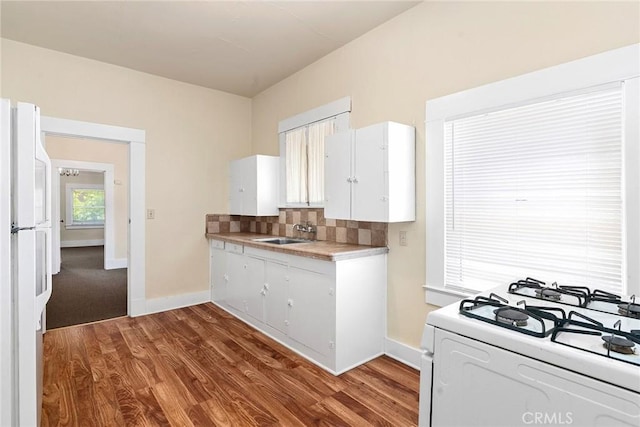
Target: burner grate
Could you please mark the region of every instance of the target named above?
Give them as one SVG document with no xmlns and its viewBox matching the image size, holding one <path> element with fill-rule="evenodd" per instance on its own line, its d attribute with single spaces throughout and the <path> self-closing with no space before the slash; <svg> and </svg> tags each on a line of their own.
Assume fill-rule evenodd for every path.
<svg viewBox="0 0 640 427">
<path fill-rule="evenodd" d="M 563 345 L 609 358 L 618 360 L 635 365 L 640 365 L 640 358 L 635 351 L 636 344 L 640 344 L 640 335 L 636 329 L 628 332 L 620 330 L 621 323 L 620 319 L 616 322 L 613 328 L 606 327 L 601 323 L 579 313 L 572 311 L 564 324 L 560 327 L 555 329 L 551 336 L 551 341 Z M 574 340 L 570 338 L 573 336 L 589 336 L 600 337 L 603 342 L 602 346 L 595 346 L 581 340 Z"/>
<path fill-rule="evenodd" d="M 527 306 L 525 309 L 508 305 L 508 301 L 492 293 L 489 298 L 483 296 L 479 296 L 473 299 L 465 299 L 460 302 L 459 311 L 462 315 L 525 334 L 541 338 L 548 336 L 552 331 L 566 320 L 566 314 L 561 308 L 553 307 Z"/>
</svg>

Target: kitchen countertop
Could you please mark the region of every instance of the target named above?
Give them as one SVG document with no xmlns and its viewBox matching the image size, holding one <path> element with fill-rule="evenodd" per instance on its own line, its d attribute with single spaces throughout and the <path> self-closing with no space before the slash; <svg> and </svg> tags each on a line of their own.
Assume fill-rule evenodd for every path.
<svg viewBox="0 0 640 427">
<path fill-rule="evenodd" d="M 388 253 L 388 247 L 382 247 L 358 245 L 328 241 L 318 241 L 280 245 L 271 244 L 252 240 L 253 239 L 278 238 L 283 236 L 273 236 L 264 234 L 241 232 L 231 232 L 229 233 L 207 233 L 206 237 L 210 239 L 218 240 L 271 251 L 329 261 L 336 261 Z"/>
</svg>

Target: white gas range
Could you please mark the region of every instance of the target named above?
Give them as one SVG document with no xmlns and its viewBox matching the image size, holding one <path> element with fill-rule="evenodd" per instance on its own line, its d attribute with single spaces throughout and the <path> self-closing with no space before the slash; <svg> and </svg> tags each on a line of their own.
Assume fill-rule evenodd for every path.
<svg viewBox="0 0 640 427">
<path fill-rule="evenodd" d="M 631 299 L 585 288 L 552 285 L 526 278 L 509 286 L 503 286 L 437 310 L 428 315 L 423 335 L 420 395 L 420 426 L 526 426 L 530 425 L 617 426 L 640 426 L 640 306 Z"/>
</svg>

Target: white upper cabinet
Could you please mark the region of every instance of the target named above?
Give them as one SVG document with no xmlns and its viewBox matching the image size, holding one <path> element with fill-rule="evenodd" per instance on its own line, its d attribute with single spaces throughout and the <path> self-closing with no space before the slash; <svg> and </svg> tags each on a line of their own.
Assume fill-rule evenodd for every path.
<svg viewBox="0 0 640 427">
<path fill-rule="evenodd" d="M 230 214 L 252 216 L 271 216 L 279 214 L 278 205 L 278 187 L 279 157 L 259 155 L 255 155 L 230 162 L 229 189 L 229 200 Z"/>
<path fill-rule="evenodd" d="M 330 218 L 380 222 L 402 222 L 415 220 L 415 131 L 413 127 L 393 122 L 384 122 L 363 128 L 335 134 L 325 139 L 325 217 Z"/>
</svg>

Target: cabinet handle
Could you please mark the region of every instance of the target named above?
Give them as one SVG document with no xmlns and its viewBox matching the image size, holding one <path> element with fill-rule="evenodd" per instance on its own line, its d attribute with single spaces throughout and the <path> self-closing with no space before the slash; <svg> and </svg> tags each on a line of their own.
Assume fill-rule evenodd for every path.
<svg viewBox="0 0 640 427">
<path fill-rule="evenodd" d="M 330 341 L 329 344 L 329 348 L 331 349 L 335 349 L 335 343 L 332 341 Z"/>
<path fill-rule="evenodd" d="M 287 302 L 287 304 L 289 307 L 293 307 L 293 300 L 291 299 L 290 298 Z"/>
<path fill-rule="evenodd" d="M 266 283 L 264 285 L 264 290 L 267 291 L 269 290 L 269 285 L 270 284 Z"/>
<path fill-rule="evenodd" d="M 244 192 L 244 188 L 240 188 L 239 191 L 240 192 Z"/>
<path fill-rule="evenodd" d="M 358 178 L 356 177 L 354 177 L 352 182 L 354 183 L 358 183 Z"/>
<path fill-rule="evenodd" d="M 348 177 L 347 176 L 346 181 L 350 183 L 353 182 L 353 178 L 352 177 Z"/>
<path fill-rule="evenodd" d="M 266 294 L 266 290 L 262 289 L 264 290 L 261 290 L 260 294 L 263 296 L 267 295 Z"/>
<path fill-rule="evenodd" d="M 388 197 L 384 196 L 382 196 L 381 199 L 381 201 L 386 202 L 388 199 Z"/>
<path fill-rule="evenodd" d="M 224 274 L 223 277 L 224 280 L 227 281 L 229 280 L 229 278 L 228 274 Z"/>
</svg>

